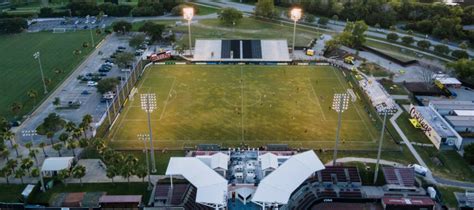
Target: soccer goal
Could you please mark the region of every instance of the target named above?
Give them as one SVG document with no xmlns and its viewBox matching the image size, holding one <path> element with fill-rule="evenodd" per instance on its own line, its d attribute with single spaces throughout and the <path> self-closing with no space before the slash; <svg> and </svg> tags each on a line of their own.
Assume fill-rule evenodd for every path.
<svg viewBox="0 0 474 210">
<path fill-rule="evenodd" d="M 53 28 L 53 33 L 65 33 L 67 29 L 65 28 Z"/>
</svg>

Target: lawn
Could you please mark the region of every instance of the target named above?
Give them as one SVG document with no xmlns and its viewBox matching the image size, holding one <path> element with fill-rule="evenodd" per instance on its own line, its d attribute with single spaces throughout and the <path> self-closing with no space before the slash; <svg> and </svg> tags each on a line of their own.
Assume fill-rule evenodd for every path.
<svg viewBox="0 0 474 210">
<path fill-rule="evenodd" d="M 195 6 L 199 7 L 198 8 L 198 12 L 197 15 L 206 15 L 216 13 L 221 10 L 216 8 L 200 5 L 201 4 Z"/>
<path fill-rule="evenodd" d="M 4 35 L 0 36 L 0 62 L 2 65 L 2 70 L 0 73 L 0 89 L 4 90 L 0 99 L 0 116 L 4 116 L 11 119 L 15 116 L 19 118 L 23 115 L 29 113 L 46 96 L 43 92 L 43 87 L 39 68 L 38 61 L 33 58 L 33 54 L 39 50 L 41 54 L 41 60 L 45 77 L 51 82 L 46 86 L 50 92 L 60 84 L 91 51 L 91 47 L 85 48 L 81 45 L 85 42 L 90 42 L 90 31 L 76 31 L 78 32 L 56 33 L 47 32 L 29 33 L 24 33 L 12 35 Z M 22 108 L 18 114 L 12 113 L 10 106 L 15 102 L 22 104 Z M 29 98 L 26 93 L 30 90 L 34 90 L 38 92 L 38 98 Z M 104 37 L 101 35 L 94 35 L 97 43 Z M 76 55 L 72 52 L 75 50 L 81 50 L 80 54 Z"/>
<path fill-rule="evenodd" d="M 439 190 L 442 197 L 443 204 L 451 208 L 457 208 L 457 202 L 454 192 L 459 192 L 464 193 L 465 191 L 464 189 L 452 187 L 447 187 L 443 186 L 443 187 L 438 186 L 437 189 Z"/>
<path fill-rule="evenodd" d="M 379 80 L 380 84 L 384 87 L 387 92 L 392 95 L 407 95 L 410 93 L 404 88 L 403 84 L 399 84 L 395 83 L 391 80 L 387 79 L 381 79 L 383 80 Z"/>
<path fill-rule="evenodd" d="M 21 193 L 24 189 L 27 186 L 23 184 L 0 184 L 0 202 L 15 203 L 20 203 Z"/>
<path fill-rule="evenodd" d="M 30 203 L 41 204 L 45 205 L 49 203 L 50 200 L 53 195 L 58 193 L 73 192 L 106 192 L 107 195 L 142 195 L 143 197 L 142 201 L 148 201 L 150 195 L 150 191 L 147 191 L 147 183 L 137 182 L 132 183 L 86 183 L 81 186 L 80 184 L 71 184 L 65 185 L 61 183 L 56 185 L 51 189 L 43 193 L 39 191 L 32 194 L 28 201 Z"/>
<path fill-rule="evenodd" d="M 226 66 L 176 65 L 174 66 L 157 66 L 147 69 L 138 86 L 138 91 L 124 109 L 109 135 L 110 142 L 113 147 L 125 149 L 143 147 L 136 141 L 136 134 L 147 131 L 146 116 L 140 107 L 139 93 L 156 93 L 158 109 L 151 114 L 154 141 L 157 148 L 178 149 L 204 143 L 220 144 L 224 147 L 235 146 L 243 143 L 255 147 L 273 143 L 284 143 L 296 148 L 301 147 L 319 149 L 329 149 L 333 147 L 338 114 L 331 109 L 333 93 L 345 92 L 349 88 L 340 72 L 332 67 L 274 66 Z M 355 100 L 344 113 L 341 134 L 341 149 L 374 149 L 380 132 L 373 125 L 360 100 Z M 386 148 L 393 148 L 393 140 L 386 138 Z"/>
</svg>

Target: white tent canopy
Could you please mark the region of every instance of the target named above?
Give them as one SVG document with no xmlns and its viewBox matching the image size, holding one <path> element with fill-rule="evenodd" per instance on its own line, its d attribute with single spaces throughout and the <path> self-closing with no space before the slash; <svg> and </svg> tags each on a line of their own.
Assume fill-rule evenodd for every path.
<svg viewBox="0 0 474 210">
<path fill-rule="evenodd" d="M 286 204 L 294 190 L 299 186 L 312 174 L 325 168 L 323 164 L 312 150 L 311 150 L 293 156 L 286 161 L 276 170 L 262 180 L 259 185 L 252 199 L 252 202 L 268 204 Z"/>
<path fill-rule="evenodd" d="M 264 170 L 270 169 L 274 169 L 278 168 L 278 159 L 276 155 L 270 152 L 268 152 L 258 157 L 259 160 L 261 165 L 261 169 Z"/>
<path fill-rule="evenodd" d="M 59 171 L 71 167 L 73 159 L 73 157 L 49 157 L 51 158 L 46 158 L 43 163 L 41 170 L 42 172 L 53 171 Z"/>
<path fill-rule="evenodd" d="M 226 179 L 225 179 L 200 160 L 194 157 L 172 157 L 169 162 L 168 169 L 167 167 L 166 175 L 180 175 L 182 176 L 197 188 L 196 202 L 206 204 L 212 204 L 222 206 L 226 206 L 226 198 L 228 185 Z"/>
<path fill-rule="evenodd" d="M 211 156 L 211 168 L 214 169 L 219 168 L 227 170 L 228 168 L 228 163 L 230 159 L 229 156 L 220 152 L 217 153 Z"/>
</svg>

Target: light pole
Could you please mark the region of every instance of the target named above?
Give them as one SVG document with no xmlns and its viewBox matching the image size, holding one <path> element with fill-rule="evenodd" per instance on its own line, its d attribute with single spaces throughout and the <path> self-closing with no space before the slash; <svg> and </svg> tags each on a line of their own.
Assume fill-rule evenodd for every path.
<svg viewBox="0 0 474 210">
<path fill-rule="evenodd" d="M 29 137 L 31 138 L 31 142 L 33 143 L 34 137 L 35 136 L 37 135 L 37 131 L 35 130 L 23 130 L 22 132 L 22 136 L 25 137 Z"/>
<path fill-rule="evenodd" d="M 152 188 L 150 173 L 150 169 L 149 162 L 147 145 L 147 141 L 150 137 L 149 134 L 138 134 L 137 136 L 139 140 L 143 141 L 145 154 L 146 164 L 147 173 L 148 177 L 148 190 L 151 190 Z"/>
<path fill-rule="evenodd" d="M 380 160 L 381 156 L 381 153 L 384 136 L 385 129 L 387 116 L 387 115 L 391 114 L 390 115 L 394 114 L 397 110 L 395 109 L 385 109 L 383 112 L 383 122 L 381 130 L 380 138 L 378 148 L 377 158 L 375 171 L 374 178 L 374 185 L 376 182 L 378 177 L 379 165 Z"/>
<path fill-rule="evenodd" d="M 90 23 L 90 27 L 89 25 L 90 33 L 92 47 L 96 46 L 95 45 L 92 31 L 92 26 L 93 26 L 92 22 L 90 22 L 89 21 L 90 16 L 88 15 L 86 16 L 86 20 L 89 24 Z"/>
<path fill-rule="evenodd" d="M 186 7 L 184 8 L 183 9 L 183 18 L 188 21 L 188 25 L 189 41 L 189 48 L 190 54 L 192 57 L 192 48 L 191 31 L 191 21 L 194 15 L 194 8 L 192 7 Z"/>
<path fill-rule="evenodd" d="M 46 86 L 46 84 L 43 71 L 42 66 L 40 55 L 40 53 L 38 50 L 37 52 L 33 54 L 33 57 L 38 60 L 40 70 L 43 84 L 44 88 L 44 94 L 47 94 L 48 92 Z"/>
<path fill-rule="evenodd" d="M 340 129 L 341 125 L 342 113 L 343 112 L 348 109 L 349 96 L 345 93 L 341 94 L 334 94 L 332 109 L 338 112 L 338 124 L 336 134 L 336 138 L 334 150 L 333 161 L 333 166 L 336 166 L 337 153 L 339 141 L 339 137 Z"/>
<path fill-rule="evenodd" d="M 152 131 L 150 115 L 157 107 L 156 100 L 156 95 L 153 93 L 149 93 L 145 94 L 141 94 L 141 107 L 147 114 L 149 132 L 150 152 L 152 169 L 152 173 L 156 173 L 155 157 L 154 150 L 152 135 Z"/>
<path fill-rule="evenodd" d="M 292 56 L 294 59 L 295 43 L 296 29 L 296 25 L 297 21 L 301 19 L 302 13 L 302 9 L 298 8 L 293 8 L 290 13 L 290 17 L 294 22 L 293 39 L 292 52 Z"/>
</svg>

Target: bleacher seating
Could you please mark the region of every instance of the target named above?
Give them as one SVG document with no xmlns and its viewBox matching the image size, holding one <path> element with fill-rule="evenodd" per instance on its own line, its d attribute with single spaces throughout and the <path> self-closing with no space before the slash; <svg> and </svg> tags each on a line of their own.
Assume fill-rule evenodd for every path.
<svg viewBox="0 0 474 210">
<path fill-rule="evenodd" d="M 359 176 L 358 169 L 355 167 L 333 166 L 328 166 L 323 170 L 319 172 L 318 171 L 318 176 L 321 176 L 322 182 L 341 183 L 339 182 L 356 183 L 360 183 L 361 181 L 360 174 Z"/>
<path fill-rule="evenodd" d="M 413 187 L 415 184 L 415 173 L 413 168 L 407 168 L 387 167 L 383 167 L 383 171 L 385 180 L 387 184 L 389 184 L 407 187 Z"/>
</svg>

